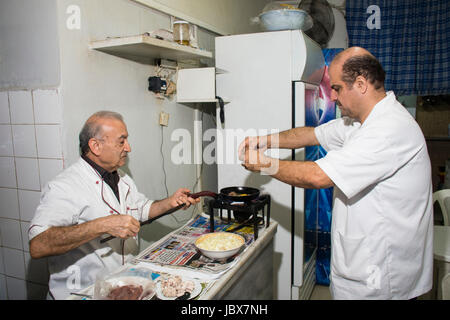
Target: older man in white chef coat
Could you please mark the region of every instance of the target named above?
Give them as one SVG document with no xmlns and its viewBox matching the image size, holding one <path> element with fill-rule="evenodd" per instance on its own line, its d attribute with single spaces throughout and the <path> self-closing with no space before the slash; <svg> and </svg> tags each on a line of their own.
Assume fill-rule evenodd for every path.
<svg viewBox="0 0 450 320">
<path fill-rule="evenodd" d="M 103 270 L 112 271 L 124 264 L 127 259 L 138 253 L 137 236 L 140 226 L 139 221 L 144 221 L 162 214 L 168 210 L 184 203 L 186 208 L 199 201 L 188 196 L 189 189 L 181 188 L 168 198 L 158 201 L 149 200 L 137 190 L 136 185 L 130 177 L 118 169 L 124 165 L 131 148 L 128 142 L 128 134 L 126 126 L 120 114 L 108 111 L 100 111 L 91 116 L 86 122 L 80 134 L 81 158 L 45 186 L 42 196 L 29 230 L 30 252 L 32 258 L 48 257 L 50 277 L 49 284 L 49 296 L 54 299 L 64 299 L 72 292 L 93 284 L 99 271 Z M 117 238 L 106 243 L 99 243 L 103 235 L 111 235 Z"/>
<path fill-rule="evenodd" d="M 374 56 L 364 49 L 353 46 L 337 55 L 330 66 L 329 72 L 333 99 L 341 110 L 343 117 L 314 128 L 306 127 L 295 128 L 276 135 L 260 137 L 247 137 L 240 145 L 239 152 L 244 168 L 253 171 L 263 171 L 267 168 L 278 168 L 277 172 L 269 172 L 273 177 L 297 187 L 306 188 L 326 188 L 335 186 L 332 222 L 331 292 L 334 299 L 412 299 L 429 291 L 432 286 L 432 244 L 433 236 L 431 168 L 425 140 L 417 123 L 397 100 L 393 92 L 385 92 L 384 85 L 385 72 Z M 325 157 L 314 162 L 284 161 L 267 157 L 263 152 L 269 148 L 284 148 L 293 149 L 321 144 L 328 152 Z"/>
</svg>

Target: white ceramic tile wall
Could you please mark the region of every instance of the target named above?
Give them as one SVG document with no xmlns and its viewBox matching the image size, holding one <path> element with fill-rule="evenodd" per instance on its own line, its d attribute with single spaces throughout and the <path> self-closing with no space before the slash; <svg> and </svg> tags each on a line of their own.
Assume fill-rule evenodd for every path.
<svg viewBox="0 0 450 320">
<path fill-rule="evenodd" d="M 50 181 L 52 179 L 63 170 L 63 162 L 62 160 L 54 159 L 39 159 L 40 181 L 41 185 L 41 189 L 43 189 L 46 183 Z"/>
<path fill-rule="evenodd" d="M 4 91 L 2 92 L 0 92 L 0 123 L 4 124 L 7 123 L 9 124 L 10 122 L 9 103 L 8 100 L 8 93 Z"/>
<path fill-rule="evenodd" d="M 5 274 L 8 276 L 15 277 L 21 279 L 25 279 L 25 267 L 24 254 L 23 250 L 11 249 L 12 248 L 3 247 L 3 253 L 5 269 Z"/>
<path fill-rule="evenodd" d="M 1 274 L 5 274 L 4 262 L 3 255 L 3 248 L 0 248 L 0 280 L 1 278 Z"/>
<path fill-rule="evenodd" d="M 27 298 L 27 285 L 25 280 L 19 279 L 12 277 L 6 277 L 6 283 L 7 287 L 8 297 L 11 300 L 26 300 Z"/>
<path fill-rule="evenodd" d="M 2 236 L 2 244 L 4 247 L 15 248 L 13 249 L 23 250 L 23 247 L 21 233 L 20 222 L 17 220 L 0 218 L 0 232 Z"/>
<path fill-rule="evenodd" d="M 61 114 L 61 110 L 59 101 L 59 97 L 56 90 L 33 90 L 33 96 L 35 116 L 35 124 L 60 124 L 62 118 Z"/>
<path fill-rule="evenodd" d="M 16 188 L 17 186 L 17 182 L 15 173 L 15 169 L 14 158 L 12 157 L 0 157 L 0 187 L 9 188 Z"/>
<path fill-rule="evenodd" d="M 27 221 L 27 222 L 31 221 L 34 215 L 34 212 L 40 200 L 40 192 L 36 191 L 22 190 L 18 190 L 18 196 L 19 204 L 18 204 L 20 212 L 20 220 L 23 221 Z"/>
<path fill-rule="evenodd" d="M 15 219 L 20 220 L 19 209 L 19 204 L 18 200 L 17 189 L 0 188 L 0 218 L 4 218 Z"/>
<path fill-rule="evenodd" d="M 32 157 L 37 158 L 36 143 L 35 125 L 12 125 L 12 129 L 14 150 L 14 155 L 17 157 Z"/>
<path fill-rule="evenodd" d="M 22 236 L 22 241 L 23 249 L 25 252 L 29 252 L 29 246 L 28 231 L 31 225 L 31 223 L 30 222 L 22 221 L 20 222 L 21 226 Z"/>
<path fill-rule="evenodd" d="M 0 127 L 0 156 L 13 156 L 13 146 L 11 134 L 11 125 L 5 125 L 1 124 Z"/>
<path fill-rule="evenodd" d="M 9 101 L 11 120 L 11 124 L 34 124 L 33 109 L 31 91 L 9 91 Z"/>
<path fill-rule="evenodd" d="M 36 208 L 39 203 L 41 191 L 45 184 L 63 170 L 64 162 L 61 134 L 62 116 L 60 100 L 58 90 L 54 89 L 30 90 L 0 91 L 0 300 L 7 299 L 45 299 L 48 291 L 48 280 L 47 259 L 31 259 L 29 252 L 28 235 L 28 229 Z"/>
<path fill-rule="evenodd" d="M 59 125 L 36 125 L 36 139 L 37 143 L 38 155 L 41 158 L 61 158 L 62 152 L 61 140 L 60 127 Z"/>
<path fill-rule="evenodd" d="M 38 164 L 38 158 L 22 158 L 16 157 L 15 160 L 16 169 L 17 185 L 19 189 L 32 190 L 39 191 L 40 189 L 39 169 Z"/>
<path fill-rule="evenodd" d="M 7 292 L 6 281 L 6 277 L 5 275 L 0 273 L 0 300 L 6 300 L 7 298 Z M 1 256 L 1 251 L 0 254 Z"/>
</svg>

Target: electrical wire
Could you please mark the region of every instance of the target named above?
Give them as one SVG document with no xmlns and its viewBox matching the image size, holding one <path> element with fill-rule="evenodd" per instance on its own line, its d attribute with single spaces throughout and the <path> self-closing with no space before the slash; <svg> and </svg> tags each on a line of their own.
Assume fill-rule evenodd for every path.
<svg viewBox="0 0 450 320">
<path fill-rule="evenodd" d="M 198 176 L 191 190 L 193 192 L 195 192 L 195 188 L 196 188 L 202 176 L 203 168 L 203 159 L 201 159 L 200 172 L 198 175 Z M 204 113 L 205 112 L 201 111 L 201 121 L 203 124 L 203 117 Z"/>
<path fill-rule="evenodd" d="M 164 184 L 166 191 L 166 198 L 170 197 L 169 196 L 169 193 L 167 183 L 167 174 L 165 168 L 165 160 L 164 156 L 163 147 L 164 137 L 163 126 L 161 126 L 161 140 L 160 151 L 162 158 L 162 167 L 164 175 Z M 184 223 L 192 218 L 196 212 L 197 208 L 200 204 L 196 204 L 193 208 L 191 215 L 186 219 L 180 220 L 177 219 L 175 215 L 171 215 L 178 225 L 179 224 Z M 203 160 L 200 167 L 200 172 L 190 192 L 194 192 L 202 176 L 203 170 Z M 203 123 L 203 117 L 204 113 L 202 110 L 201 115 L 201 120 Z"/>
<path fill-rule="evenodd" d="M 200 167 L 200 171 L 196 180 L 194 184 L 191 189 L 191 192 L 195 192 L 195 190 L 199 182 L 202 177 L 203 173 L 203 159 L 202 159 Z M 186 221 L 187 221 L 193 218 L 196 214 L 197 209 L 201 204 L 201 202 L 197 204 L 194 207 L 190 216 Z M 202 110 L 201 115 L 201 120 L 203 123 L 203 117 L 204 113 Z"/>
<path fill-rule="evenodd" d="M 164 184 L 166 191 L 166 198 L 169 197 L 169 193 L 167 183 L 167 174 L 165 168 L 165 160 L 163 150 L 164 135 L 163 128 L 165 127 L 161 126 L 161 140 L 160 151 L 162 158 L 162 167 L 164 175 Z"/>
<path fill-rule="evenodd" d="M 201 160 L 200 171 L 196 180 L 193 186 L 192 187 L 192 192 L 195 192 L 195 190 L 199 182 L 203 175 L 203 167 L 204 169 L 203 156 Z M 192 217 L 194 217 L 197 210 L 197 208 L 201 206 L 201 202 L 199 202 L 199 203 L 195 205 L 190 218 L 188 219 L 192 219 Z M 204 113 L 205 112 L 201 111 L 201 120 L 203 124 L 203 119 Z M 201 214 L 201 209 L 200 212 Z M 199 191 L 201 191 L 200 189 Z"/>
<path fill-rule="evenodd" d="M 163 150 L 164 133 L 163 128 L 165 127 L 161 126 L 161 142 L 160 151 L 162 158 L 162 165 L 164 176 L 164 184 L 166 191 L 166 198 L 170 197 L 169 196 L 169 193 L 167 183 L 167 174 L 165 168 L 165 160 Z M 179 224 L 184 221 L 180 221 L 174 216 L 176 215 L 171 215 L 178 224 Z"/>
<path fill-rule="evenodd" d="M 167 183 L 167 174 L 165 168 L 165 161 L 164 154 L 163 150 L 164 136 L 163 126 L 161 126 L 161 140 L 160 151 L 162 158 L 162 165 L 164 176 L 164 184 L 166 191 L 166 197 L 169 197 L 169 193 Z M 175 215 L 170 215 L 176 222 L 178 224 L 184 223 L 188 221 L 194 217 L 196 213 L 198 208 L 201 204 L 201 203 L 194 205 L 191 215 L 187 218 L 182 220 L 178 220 Z M 193 185 L 191 189 L 191 192 L 195 192 L 195 190 L 199 182 L 203 175 L 204 164 L 202 159 L 202 161 L 200 167 L 200 171 L 196 180 Z M 213 119 L 214 123 L 216 123 L 216 118 L 214 114 L 210 114 Z M 201 113 L 201 120 L 203 123 L 204 114 L 203 110 Z"/>
</svg>

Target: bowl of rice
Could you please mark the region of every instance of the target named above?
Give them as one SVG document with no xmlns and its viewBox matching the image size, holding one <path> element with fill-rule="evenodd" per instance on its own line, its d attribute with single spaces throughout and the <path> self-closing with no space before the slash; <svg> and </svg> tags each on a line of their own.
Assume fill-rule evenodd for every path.
<svg viewBox="0 0 450 320">
<path fill-rule="evenodd" d="M 226 259 L 238 253 L 245 244 L 245 239 L 240 235 L 228 232 L 215 232 L 211 233 L 205 234 L 197 238 L 194 244 L 197 249 L 205 256 L 214 260 Z"/>
</svg>

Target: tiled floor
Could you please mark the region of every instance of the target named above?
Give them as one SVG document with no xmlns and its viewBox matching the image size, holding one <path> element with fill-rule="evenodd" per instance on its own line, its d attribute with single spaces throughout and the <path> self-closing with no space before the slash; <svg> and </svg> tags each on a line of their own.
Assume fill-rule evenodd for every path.
<svg viewBox="0 0 450 320">
<path fill-rule="evenodd" d="M 332 299 L 330 291 L 328 286 L 318 285 L 316 285 L 313 290 L 310 300 L 330 300 Z"/>
</svg>

